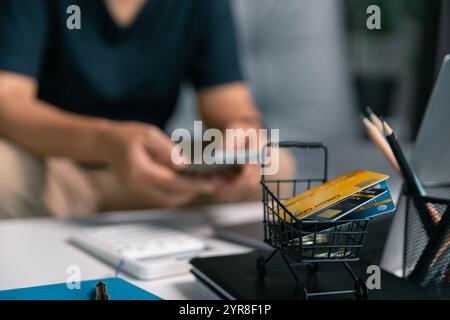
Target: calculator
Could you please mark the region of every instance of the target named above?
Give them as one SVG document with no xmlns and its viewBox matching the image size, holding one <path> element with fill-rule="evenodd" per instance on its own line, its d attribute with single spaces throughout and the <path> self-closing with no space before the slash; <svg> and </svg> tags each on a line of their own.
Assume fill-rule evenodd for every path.
<svg viewBox="0 0 450 320">
<path fill-rule="evenodd" d="M 163 226 L 142 223 L 140 224 L 126 224 L 86 227 L 71 237 L 71 243 L 94 256 L 114 266 L 118 271 L 122 271 L 139 279 L 152 279 L 188 271 L 189 267 L 188 260 L 207 248 L 205 243 L 199 239 L 183 232 Z"/>
</svg>

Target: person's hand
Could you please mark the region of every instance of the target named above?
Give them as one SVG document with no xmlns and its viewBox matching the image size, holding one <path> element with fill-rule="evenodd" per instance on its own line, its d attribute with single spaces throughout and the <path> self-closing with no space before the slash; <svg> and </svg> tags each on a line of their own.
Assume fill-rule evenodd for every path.
<svg viewBox="0 0 450 320">
<path fill-rule="evenodd" d="M 234 202 L 256 200 L 260 198 L 261 194 L 260 176 L 261 170 L 260 164 L 242 164 L 238 172 L 229 176 L 216 177 L 215 182 L 217 187 L 213 197 L 214 201 L 223 202 Z M 250 149 L 250 142 L 248 138 L 244 139 L 239 139 L 235 138 L 233 141 L 223 140 L 224 151 L 232 149 L 236 152 L 239 149 L 245 149 L 249 152 L 260 152 L 260 147 L 264 145 L 266 138 L 256 135 L 257 139 Z M 244 131 L 249 130 L 258 130 L 259 121 L 256 118 L 255 121 L 235 121 L 227 125 L 227 129 L 240 129 Z"/>
<path fill-rule="evenodd" d="M 217 186 L 214 195 L 214 200 L 220 202 L 234 202 L 255 200 L 259 200 L 261 196 L 260 173 L 260 165 L 252 164 L 242 165 L 240 172 L 225 179 L 221 178 L 217 178 L 215 182 Z"/>
<path fill-rule="evenodd" d="M 139 123 L 116 123 L 109 133 L 110 154 L 111 158 L 110 163 L 120 180 L 128 190 L 137 195 L 151 206 L 156 207 L 173 207 L 180 206 L 190 203 L 199 195 L 213 193 L 216 187 L 214 181 L 183 176 L 178 173 L 183 166 L 174 164 L 171 159 L 171 154 L 174 143 L 158 127 Z"/>
<path fill-rule="evenodd" d="M 216 181 L 217 187 L 214 197 L 214 201 L 225 202 L 249 201 L 256 200 L 261 200 L 262 191 L 262 187 L 260 183 L 261 177 L 261 166 L 253 164 L 242 165 L 240 173 L 225 179 L 219 179 Z M 279 149 L 279 160 L 278 169 L 276 173 L 267 177 L 271 180 L 280 180 L 292 179 L 295 175 L 295 160 L 287 149 Z M 284 184 L 280 184 L 278 187 L 274 184 L 268 186 L 273 193 L 285 196 L 292 193 L 292 189 L 290 185 Z"/>
</svg>

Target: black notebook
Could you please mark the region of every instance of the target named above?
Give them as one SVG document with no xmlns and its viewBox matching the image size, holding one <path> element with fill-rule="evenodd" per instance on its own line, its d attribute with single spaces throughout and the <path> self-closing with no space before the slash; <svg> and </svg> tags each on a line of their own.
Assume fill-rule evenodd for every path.
<svg viewBox="0 0 450 320">
<path fill-rule="evenodd" d="M 296 283 L 286 266 L 267 270 L 264 280 L 259 280 L 256 268 L 256 260 L 259 255 L 269 256 L 270 252 L 257 251 L 252 253 L 237 255 L 206 258 L 195 258 L 191 261 L 192 267 L 191 271 L 195 276 L 222 298 L 233 300 L 287 300 L 295 298 Z M 301 282 L 306 284 L 308 292 L 353 290 L 353 280 L 345 268 L 344 263 L 322 263 L 317 274 L 311 274 L 305 266 L 294 267 L 295 271 Z M 369 290 L 368 299 L 373 300 L 424 299 L 433 299 L 440 298 L 426 291 L 410 281 L 396 277 L 389 273 L 382 271 L 381 276 L 381 289 Z M 366 280 L 368 276 L 366 272 L 368 265 L 360 262 L 351 262 L 350 265 L 357 276 Z M 310 298 L 313 299 L 355 299 L 354 294 L 346 294 Z M 283 263 L 281 256 L 277 254 L 268 264 L 279 265 Z"/>
</svg>

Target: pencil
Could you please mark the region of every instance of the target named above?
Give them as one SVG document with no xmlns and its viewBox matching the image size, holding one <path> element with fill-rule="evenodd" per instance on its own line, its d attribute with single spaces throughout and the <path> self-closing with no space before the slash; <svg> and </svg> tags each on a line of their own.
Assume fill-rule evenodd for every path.
<svg viewBox="0 0 450 320">
<path fill-rule="evenodd" d="M 399 168 L 408 188 L 409 192 L 423 196 L 426 196 L 427 194 L 425 190 L 420 181 L 410 166 L 403 152 L 392 128 L 384 120 L 383 125 L 383 129 L 386 139 L 389 144 L 394 155 L 397 160 Z M 434 223 L 437 224 L 440 220 L 441 216 L 431 203 L 428 203 L 424 205 L 431 216 Z"/>
<path fill-rule="evenodd" d="M 393 153 L 391 148 L 388 143 L 379 130 L 376 125 L 371 122 L 368 118 L 363 115 L 360 115 L 362 122 L 366 129 L 369 136 L 382 152 L 385 156 L 396 172 L 401 176 L 401 172 L 397 161 Z"/>
<path fill-rule="evenodd" d="M 410 192 L 423 196 L 427 195 L 426 194 L 425 190 L 416 176 L 409 165 L 392 128 L 385 122 L 383 122 L 383 127 L 385 136 L 396 158 L 405 181 Z"/>
<path fill-rule="evenodd" d="M 369 116 L 370 121 L 374 124 L 381 134 L 382 132 L 383 134 L 383 123 L 381 119 L 374 113 L 370 107 L 367 107 L 366 110 Z"/>
</svg>

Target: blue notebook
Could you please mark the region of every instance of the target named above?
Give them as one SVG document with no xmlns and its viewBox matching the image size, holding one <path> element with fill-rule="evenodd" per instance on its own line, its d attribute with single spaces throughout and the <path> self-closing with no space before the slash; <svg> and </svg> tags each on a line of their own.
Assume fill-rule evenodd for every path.
<svg viewBox="0 0 450 320">
<path fill-rule="evenodd" d="M 0 291 L 0 300 L 95 300 L 95 290 L 96 284 L 100 281 L 104 282 L 111 300 L 162 300 L 161 298 L 134 285 L 120 278 L 108 278 L 104 279 L 82 281 L 80 289 L 76 289 L 70 290 L 65 283 L 56 284 L 24 288 Z"/>
</svg>

